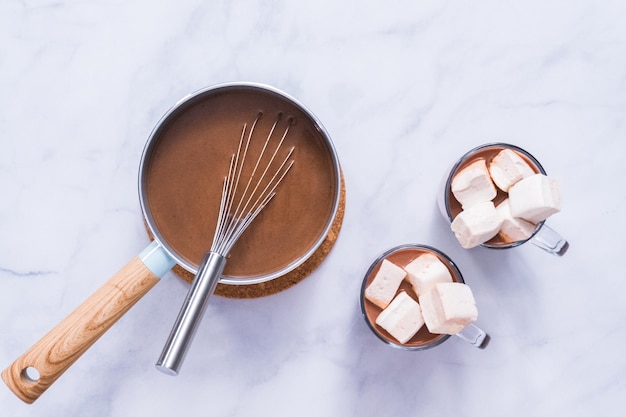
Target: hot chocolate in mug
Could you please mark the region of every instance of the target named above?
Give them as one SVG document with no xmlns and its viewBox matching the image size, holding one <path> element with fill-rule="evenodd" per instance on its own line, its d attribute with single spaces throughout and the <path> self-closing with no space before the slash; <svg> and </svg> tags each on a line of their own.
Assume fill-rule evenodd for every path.
<svg viewBox="0 0 626 417">
<path fill-rule="evenodd" d="M 379 339 L 390 346 L 404 350 L 423 350 L 432 348 L 439 345 L 447 340 L 453 335 L 481 349 L 486 347 L 490 339 L 489 335 L 471 321 L 464 324 L 453 333 L 447 333 L 431 332 L 426 322 L 414 328 L 418 330 L 407 336 L 408 340 L 401 342 L 380 324 L 378 319 L 382 312 L 387 309 L 395 310 L 390 313 L 398 323 L 398 327 L 410 327 L 414 325 L 408 321 L 417 321 L 406 314 L 404 318 L 399 318 L 406 309 L 401 307 L 394 309 L 391 302 L 384 309 L 372 302 L 367 295 L 367 290 L 374 281 L 385 261 L 393 263 L 394 267 L 402 270 L 418 258 L 425 255 L 437 260 L 438 266 L 444 270 L 448 271 L 447 277 L 451 284 L 465 284 L 464 278 L 456 264 L 445 254 L 439 250 L 430 246 L 419 244 L 405 244 L 387 250 L 375 259 L 368 269 L 363 279 L 360 294 L 360 304 L 363 317 L 368 326 Z M 397 290 L 395 287 L 394 302 L 403 292 L 416 302 L 421 303 L 425 294 L 418 294 L 409 277 L 407 276 L 399 280 Z M 421 304 L 419 315 L 424 319 L 426 314 Z M 457 300 L 453 303 L 463 303 L 468 300 Z M 442 311 L 448 311 L 441 304 Z M 471 301 L 475 303 L 471 294 Z"/>
<path fill-rule="evenodd" d="M 464 210 L 461 204 L 455 197 L 452 191 L 452 182 L 456 175 L 469 165 L 477 160 L 484 159 L 488 166 L 495 156 L 505 149 L 511 150 L 516 154 L 537 174 L 546 175 L 546 171 L 536 158 L 522 148 L 506 143 L 487 143 L 470 150 L 457 160 L 448 171 L 444 174 L 437 201 L 439 209 L 443 217 L 451 223 Z M 536 223 L 529 236 L 525 238 L 516 240 L 508 238 L 505 234 L 499 233 L 492 238 L 482 243 L 481 246 L 492 249 L 509 249 L 523 244 L 528 241 L 548 252 L 561 257 L 567 250 L 570 244 L 561 235 L 545 224 L 545 219 Z M 508 197 L 507 193 L 496 187 L 497 193 L 492 201 L 496 207 Z"/>
</svg>

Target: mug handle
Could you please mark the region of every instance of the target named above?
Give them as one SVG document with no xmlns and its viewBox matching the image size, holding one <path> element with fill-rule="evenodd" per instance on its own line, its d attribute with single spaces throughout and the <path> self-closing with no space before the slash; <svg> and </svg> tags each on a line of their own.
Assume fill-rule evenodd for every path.
<svg viewBox="0 0 626 417">
<path fill-rule="evenodd" d="M 531 239 L 532 243 L 547 252 L 557 256 L 563 256 L 569 248 L 569 243 L 553 229 L 549 227 L 544 223 L 537 232 Z"/>
<path fill-rule="evenodd" d="M 487 345 L 489 343 L 490 337 L 487 333 L 475 325 L 471 323 L 464 328 L 459 332 L 455 334 L 458 337 L 476 347 L 482 349 L 484 349 Z"/>
<path fill-rule="evenodd" d="M 159 245 L 153 242 L 139 256 L 135 257 L 55 327 L 12 363 L 1 375 L 8 388 L 23 401 L 30 404 L 37 400 L 60 376 L 142 297 L 154 286 L 167 271 L 173 267 L 174 263 Z"/>
</svg>

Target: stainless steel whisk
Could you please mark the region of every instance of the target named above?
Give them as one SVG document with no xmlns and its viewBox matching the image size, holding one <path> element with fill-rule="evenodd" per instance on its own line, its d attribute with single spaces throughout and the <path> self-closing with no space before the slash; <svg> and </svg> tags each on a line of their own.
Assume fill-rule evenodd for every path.
<svg viewBox="0 0 626 417">
<path fill-rule="evenodd" d="M 200 266 L 159 359 L 156 364 L 157 369 L 171 375 L 177 375 L 208 304 L 208 299 L 213 293 L 225 267 L 227 255 L 246 229 L 276 194 L 276 190 L 295 162 L 290 159 L 294 151 L 293 146 L 284 157 L 277 157 L 294 119 L 289 117 L 284 131 L 273 151 L 268 149 L 272 138 L 279 122 L 283 116 L 279 114 L 268 134 L 246 182 L 244 168 L 255 128 L 263 113 L 259 113 L 248 131 L 247 124 L 244 124 L 236 154 L 232 154 L 228 174 L 224 180 L 217 223 L 212 245 Z M 269 160 L 264 164 L 264 157 Z"/>
</svg>

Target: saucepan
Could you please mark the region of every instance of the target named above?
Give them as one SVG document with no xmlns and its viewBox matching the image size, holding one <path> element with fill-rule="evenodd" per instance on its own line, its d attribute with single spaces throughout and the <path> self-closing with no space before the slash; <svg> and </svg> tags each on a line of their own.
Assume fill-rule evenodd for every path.
<svg viewBox="0 0 626 417">
<path fill-rule="evenodd" d="M 293 125 L 285 141 L 294 148 L 294 164 L 276 196 L 232 248 L 219 282 L 229 285 L 249 285 L 273 280 L 295 269 L 309 258 L 323 242 L 331 227 L 339 206 L 341 187 L 341 173 L 337 154 L 327 131 L 312 112 L 290 95 L 270 86 L 254 83 L 228 83 L 212 86 L 192 93 L 175 104 L 162 118 L 151 133 L 142 153 L 139 171 L 139 198 L 145 223 L 154 240 L 93 294 L 2 372 L 3 381 L 23 402 L 32 403 L 48 388 L 105 332 L 176 265 L 195 275 L 211 245 L 219 209 L 223 178 L 243 125 L 259 117 L 258 129 L 267 131 L 275 119 L 289 120 Z"/>
</svg>

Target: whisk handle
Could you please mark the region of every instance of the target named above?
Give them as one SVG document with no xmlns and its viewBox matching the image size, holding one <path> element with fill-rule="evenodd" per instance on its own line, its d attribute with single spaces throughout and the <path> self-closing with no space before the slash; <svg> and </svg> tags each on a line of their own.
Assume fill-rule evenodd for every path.
<svg viewBox="0 0 626 417">
<path fill-rule="evenodd" d="M 213 293 L 221 277 L 227 259 L 220 254 L 210 251 L 201 265 L 189 291 L 156 365 L 157 369 L 169 375 L 178 375 L 179 371 L 192 340 L 198 328 L 207 306 L 209 298 Z"/>
</svg>

